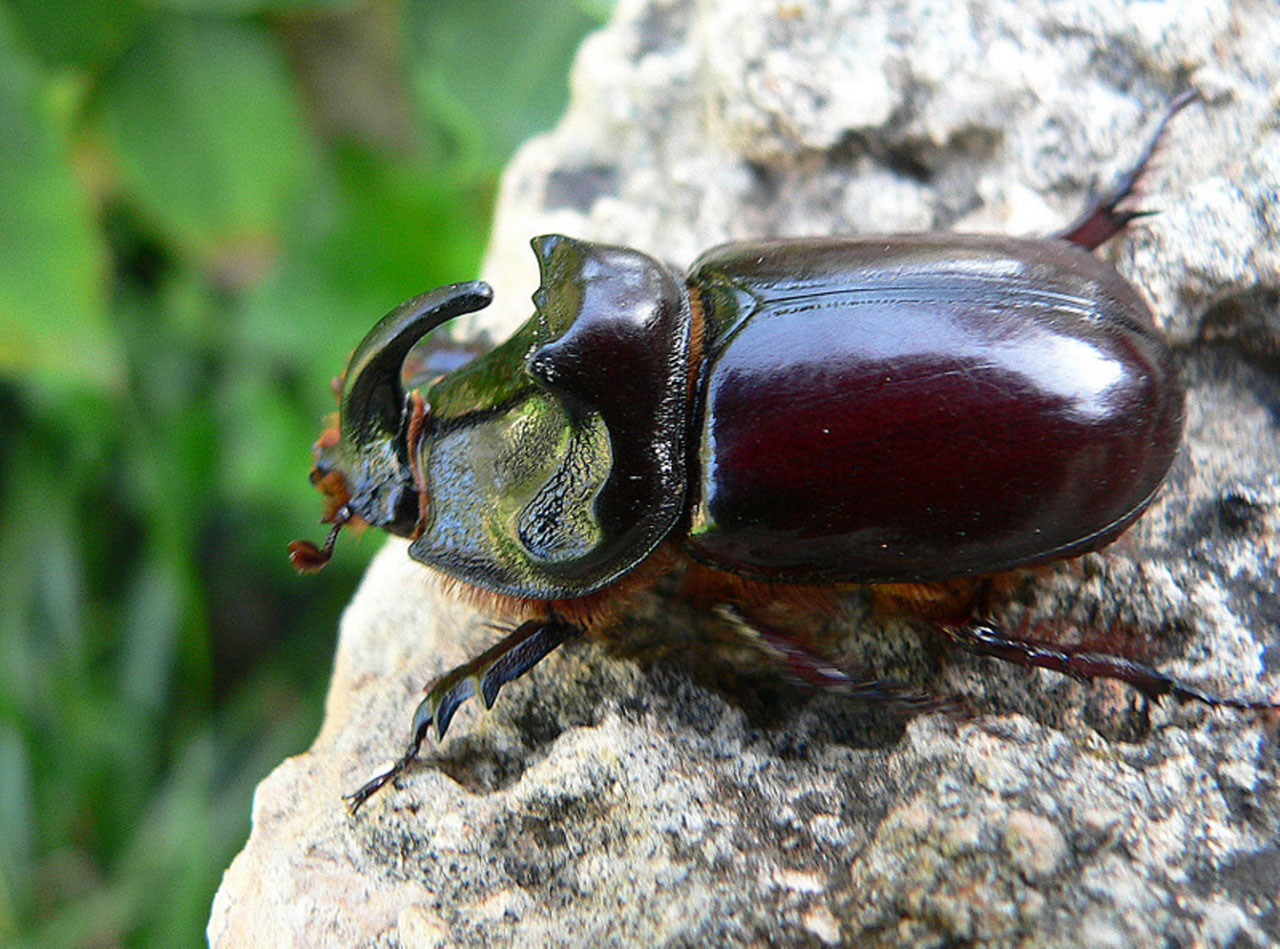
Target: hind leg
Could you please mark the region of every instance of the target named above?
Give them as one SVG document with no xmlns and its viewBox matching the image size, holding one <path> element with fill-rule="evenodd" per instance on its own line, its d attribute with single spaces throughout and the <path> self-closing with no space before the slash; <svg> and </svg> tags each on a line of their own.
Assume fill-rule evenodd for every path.
<svg viewBox="0 0 1280 949">
<path fill-rule="evenodd" d="M 1198 91 L 1190 90 L 1176 97 L 1170 104 L 1150 141 L 1137 162 L 1117 183 L 1111 190 L 1096 200 L 1075 223 L 1054 236 L 1077 244 L 1091 251 L 1125 229 L 1132 220 L 1154 213 L 1133 208 L 1121 208 L 1123 204 L 1138 195 L 1141 180 L 1158 150 L 1170 120 L 1182 109 L 1200 98 Z"/>
<path fill-rule="evenodd" d="M 1098 678 L 1114 679 L 1129 684 L 1150 698 L 1170 696 L 1181 702 L 1197 702 L 1210 706 L 1252 711 L 1280 711 L 1280 702 L 1219 696 L 1165 674 L 1148 665 L 1120 656 L 1098 651 L 1089 646 L 1073 647 L 1030 638 L 1015 637 L 988 620 L 962 624 L 936 624 L 944 635 L 958 646 L 977 655 L 990 656 L 1023 666 L 1049 669 L 1086 681 Z"/>
<path fill-rule="evenodd" d="M 741 635 L 764 646 L 777 660 L 788 676 L 798 683 L 808 687 L 834 689 L 856 701 L 888 708 L 903 713 L 917 713 L 937 711 L 959 711 L 959 704 L 956 700 L 919 693 L 900 683 L 875 677 L 868 673 L 842 666 L 809 648 L 795 635 L 747 614 L 740 607 L 722 607 L 719 611 Z"/>
</svg>

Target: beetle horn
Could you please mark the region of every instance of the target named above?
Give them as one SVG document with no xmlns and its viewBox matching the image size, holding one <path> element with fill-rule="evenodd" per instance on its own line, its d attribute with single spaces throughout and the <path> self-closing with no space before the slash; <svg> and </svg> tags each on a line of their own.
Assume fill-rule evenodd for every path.
<svg viewBox="0 0 1280 949">
<path fill-rule="evenodd" d="M 342 438 L 356 451 L 397 432 L 404 407 L 404 392 L 401 376 L 402 367 L 411 348 L 429 332 L 455 317 L 482 309 L 492 301 L 493 292 L 489 285 L 479 280 L 439 288 L 410 299 L 387 314 L 364 338 L 352 356 L 348 366 L 340 406 Z"/>
<path fill-rule="evenodd" d="M 312 481 L 326 497 L 329 509 L 322 521 L 333 525 L 323 548 L 308 541 L 294 541 L 290 546 L 290 560 L 299 571 L 312 572 L 321 569 L 331 558 L 335 540 L 342 526 L 350 522 L 370 524 L 407 536 L 417 518 L 418 504 L 405 442 L 406 402 L 401 373 L 409 350 L 430 331 L 457 316 L 484 308 L 492 301 L 492 291 L 488 284 L 479 281 L 447 285 L 404 302 L 380 320 L 357 347 L 348 364 L 341 396 L 338 428 L 328 430 L 317 443 Z"/>
</svg>

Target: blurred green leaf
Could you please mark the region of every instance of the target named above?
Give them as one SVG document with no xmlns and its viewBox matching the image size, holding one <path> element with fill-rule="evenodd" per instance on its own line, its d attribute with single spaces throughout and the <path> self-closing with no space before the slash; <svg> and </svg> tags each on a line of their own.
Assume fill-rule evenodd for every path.
<svg viewBox="0 0 1280 949">
<path fill-rule="evenodd" d="M 411 85 L 425 124 L 451 135 L 456 159 L 464 163 L 502 163 L 522 140 L 555 124 L 567 101 L 567 81 L 570 57 L 586 32 L 600 23 L 575 0 L 546 0 L 536 3 L 512 3 L 501 0 L 408 0 L 405 4 L 406 41 Z"/>
<path fill-rule="evenodd" d="M 355 6 L 356 0 L 148 0 L 154 6 L 179 12 L 233 15 L 260 12 L 304 12 L 310 10 L 340 10 Z"/>
<path fill-rule="evenodd" d="M 253 24 L 214 20 L 167 17 L 155 22 L 111 72 L 101 93 L 100 118 L 131 195 L 169 237 L 237 283 L 242 273 L 255 274 L 266 266 L 285 217 L 307 177 L 309 158 L 302 123 L 281 55 L 265 33 Z"/>
<path fill-rule="evenodd" d="M 29 865 L 36 822 L 31 791 L 31 767 L 24 743 L 17 729 L 7 722 L 0 720 L 0 940 L 13 937 L 20 909 L 16 902 L 25 895 L 25 885 L 30 873 Z"/>
<path fill-rule="evenodd" d="M 616 5 L 615 0 L 575 0 L 575 5 L 593 22 L 602 25 L 611 17 Z"/>
<path fill-rule="evenodd" d="M 280 514 L 289 514 L 310 531 L 320 516 L 320 499 L 306 478 L 312 463 L 311 443 L 320 433 L 323 424 L 321 414 L 309 414 L 299 410 L 298 399 L 283 392 L 280 380 L 268 371 L 247 371 L 239 374 L 227 392 L 223 407 L 227 413 L 226 426 L 229 435 L 222 474 L 229 494 L 247 504 L 275 507 Z M 281 491 L 281 479 L 291 479 L 294 490 L 286 493 Z"/>
<path fill-rule="evenodd" d="M 434 286 L 470 278 L 477 269 L 488 227 L 489 189 L 440 176 L 421 163 L 380 160 L 358 149 L 348 147 L 335 156 L 336 175 L 314 190 L 305 216 L 290 232 L 277 269 L 248 296 L 240 324 L 245 361 L 292 365 L 304 370 L 309 403 L 320 413 L 333 409 L 326 382 L 340 372 L 356 342 L 376 319 L 401 301 Z"/>
<path fill-rule="evenodd" d="M 58 377 L 101 387 L 117 384 L 121 373 L 120 359 L 106 320 L 106 251 L 91 222 L 85 196 L 70 172 L 61 130 L 56 127 L 42 89 L 40 72 L 19 44 L 6 10 L 0 7 L 0 169 L 0 305 L 0 372 L 34 372 L 45 378 Z"/>
<path fill-rule="evenodd" d="M 7 0 L 22 31 L 47 64 L 55 66 L 77 66 L 91 68 L 107 63 L 124 49 L 139 25 L 155 14 L 136 0 L 113 0 L 109 4 L 98 0 Z"/>
<path fill-rule="evenodd" d="M 520 138 L 555 119 L 565 99 L 564 61 L 599 0 L 401 2 L 397 0 L 0 0 L 0 498 L 0 875 L 0 943 L 40 945 L 172 945 L 197 941 L 219 876 L 245 837 L 253 787 L 282 757 L 304 747 L 319 720 L 338 616 L 379 538 L 345 544 L 322 581 L 295 576 L 283 554 L 286 541 L 315 531 L 321 502 L 307 481 L 311 444 L 333 404 L 327 386 L 360 336 L 386 310 L 419 291 L 476 274 L 501 165 Z"/>
<path fill-rule="evenodd" d="M 146 559 L 139 575 L 130 586 L 125 613 L 121 677 L 122 699 L 139 708 L 156 713 L 164 705 L 172 679 L 172 665 L 176 649 L 175 638 L 180 634 L 184 590 L 180 572 L 165 556 L 153 555 Z"/>
<path fill-rule="evenodd" d="M 36 678 L 40 666 L 37 648 L 38 636 L 32 634 L 33 592 L 37 584 L 38 564 L 28 553 L 41 542 L 44 527 L 42 506 L 49 488 L 40 481 L 48 473 L 33 458 L 29 446 L 23 445 L 7 460 L 5 484 L 0 485 L 6 496 L 5 508 L 0 514 L 0 570 L 6 581 L 0 585 L 0 712 L 12 711 L 21 716 L 35 711 Z"/>
<path fill-rule="evenodd" d="M 216 766 L 216 740 L 211 729 L 205 728 L 194 734 L 181 750 L 170 778 L 151 803 L 147 825 L 138 832 L 122 862 L 123 877 L 139 901 L 145 900 L 149 888 L 163 886 L 169 898 L 164 905 L 155 907 L 148 930 L 149 942 L 159 946 L 180 945 L 202 930 L 208 916 L 208 893 L 212 875 L 200 855 L 209 852 L 211 841 L 210 826 L 213 816 L 208 805 Z"/>
</svg>

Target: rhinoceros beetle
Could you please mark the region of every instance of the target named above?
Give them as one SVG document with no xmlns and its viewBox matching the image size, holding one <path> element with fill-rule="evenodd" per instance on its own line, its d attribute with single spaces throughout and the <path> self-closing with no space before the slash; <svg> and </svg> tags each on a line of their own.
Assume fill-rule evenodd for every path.
<svg viewBox="0 0 1280 949">
<path fill-rule="evenodd" d="M 396 764 L 347 799 L 353 811 L 412 761 L 433 722 L 441 739 L 460 702 L 477 692 L 489 707 L 500 689 L 574 634 L 606 628 L 635 594 L 674 569 L 695 574 L 736 624 L 762 636 L 805 681 L 843 686 L 864 699 L 924 708 L 930 701 L 884 683 L 862 681 L 808 651 L 794 637 L 752 615 L 763 602 L 845 584 L 892 584 L 896 590 L 977 589 L 978 578 L 1097 550 L 1118 537 L 1152 502 L 1180 446 L 1184 397 L 1174 359 L 1135 290 L 1091 252 L 1142 212 L 1124 209 L 1171 116 L 1193 96 L 1176 99 L 1135 168 L 1073 227 L 1049 240 L 945 233 L 732 243 L 709 251 L 684 275 L 639 251 L 549 235 L 532 241 L 542 271 L 533 317 L 503 344 L 406 394 L 402 376 L 410 349 L 437 326 L 491 302 L 486 283 L 458 283 L 413 298 L 380 320 L 355 350 L 342 381 L 338 422 L 318 441 L 312 479 L 328 498 L 329 538 L 323 549 L 301 540 L 290 547 L 296 567 L 319 570 L 343 524 L 374 525 L 410 539 L 409 556 L 486 595 L 492 608 L 525 620 L 492 649 L 433 683 L 414 716 L 410 745 Z M 1272 703 L 1218 698 L 1124 658 L 1017 638 L 971 615 L 964 623 L 934 617 L 951 640 L 975 652 L 1084 677 L 1116 677 L 1148 693 L 1254 710 Z"/>
</svg>

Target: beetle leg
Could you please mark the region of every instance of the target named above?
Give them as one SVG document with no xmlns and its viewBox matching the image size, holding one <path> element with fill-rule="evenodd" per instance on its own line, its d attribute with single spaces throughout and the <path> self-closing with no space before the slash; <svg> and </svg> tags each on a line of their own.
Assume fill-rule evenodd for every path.
<svg viewBox="0 0 1280 949">
<path fill-rule="evenodd" d="M 1095 200 L 1080 218 L 1068 228 L 1054 236 L 1077 244 L 1089 250 L 1093 250 L 1123 230 L 1132 220 L 1155 213 L 1131 208 L 1121 210 L 1120 205 L 1135 196 L 1139 184 L 1159 146 L 1170 121 L 1180 110 L 1202 97 L 1197 90 L 1192 89 L 1182 93 L 1171 101 L 1152 138 L 1134 166 L 1122 176 L 1111 190 Z"/>
<path fill-rule="evenodd" d="M 919 712 L 956 710 L 958 704 L 953 700 L 921 694 L 902 684 L 862 674 L 843 668 L 805 646 L 793 635 L 745 614 L 738 606 L 721 607 L 720 613 L 746 638 L 763 644 L 778 657 L 786 672 L 800 684 L 816 688 L 835 688 L 859 702 L 895 707 L 902 711 Z"/>
<path fill-rule="evenodd" d="M 450 722 L 459 707 L 467 698 L 478 694 L 487 708 L 491 708 L 501 687 L 524 674 L 558 646 L 581 632 L 579 628 L 557 619 L 529 619 L 495 645 L 478 656 L 434 680 L 413 716 L 410 740 L 403 755 L 386 771 L 376 776 L 353 793 L 345 796 L 349 810 L 353 815 L 376 792 L 407 768 L 416 757 L 431 725 L 435 724 L 438 740 L 442 740 Z"/>
<path fill-rule="evenodd" d="M 954 643 L 975 654 L 994 657 L 1020 665 L 1049 669 L 1086 681 L 1098 678 L 1115 679 L 1131 685 L 1153 700 L 1167 694 L 1180 702 L 1199 702 L 1212 707 L 1223 707 L 1251 711 L 1274 711 L 1280 709 L 1280 702 L 1217 696 L 1185 683 L 1152 667 L 1120 656 L 1095 651 L 1087 646 L 1077 647 L 1014 637 L 988 620 L 964 624 L 937 624 L 943 633 Z"/>
</svg>

